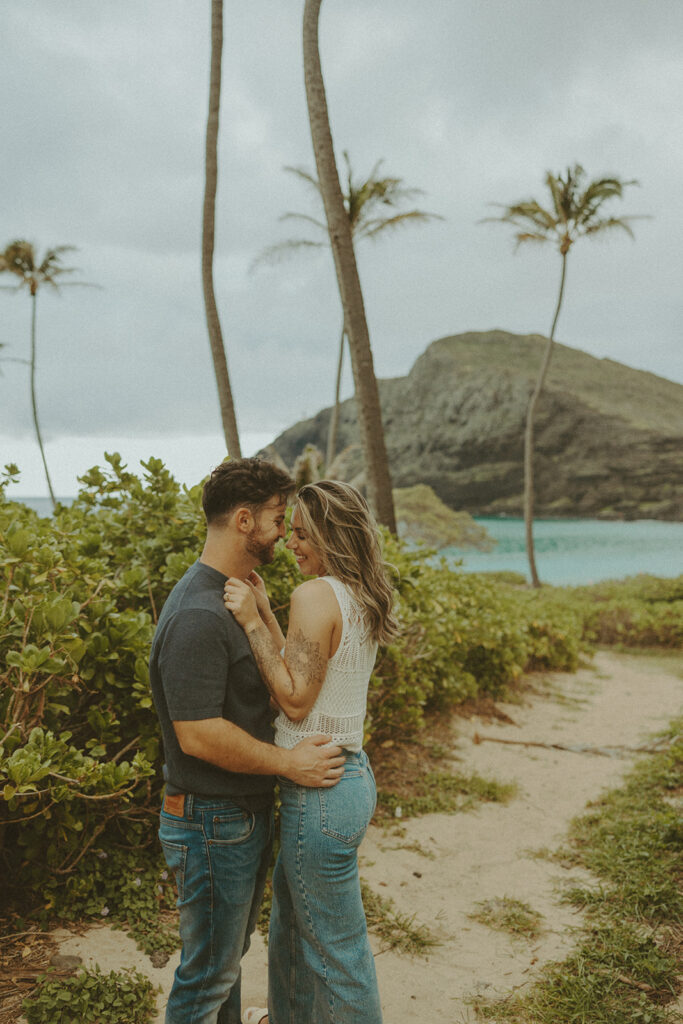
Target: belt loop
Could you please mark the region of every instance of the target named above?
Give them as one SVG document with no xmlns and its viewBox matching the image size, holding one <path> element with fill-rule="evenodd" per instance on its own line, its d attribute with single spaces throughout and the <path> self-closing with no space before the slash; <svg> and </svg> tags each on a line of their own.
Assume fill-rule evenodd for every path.
<svg viewBox="0 0 683 1024">
<path fill-rule="evenodd" d="M 187 818 L 192 819 L 193 815 L 194 805 L 194 794 L 190 793 L 191 794 L 186 794 L 186 814 Z"/>
</svg>

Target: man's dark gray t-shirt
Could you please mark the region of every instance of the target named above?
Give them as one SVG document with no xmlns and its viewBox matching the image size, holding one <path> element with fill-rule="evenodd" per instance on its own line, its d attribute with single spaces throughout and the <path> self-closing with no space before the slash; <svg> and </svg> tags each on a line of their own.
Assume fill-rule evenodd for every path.
<svg viewBox="0 0 683 1024">
<path fill-rule="evenodd" d="M 184 753 L 180 747 L 172 723 L 223 717 L 263 742 L 273 742 L 272 716 L 268 692 L 260 676 L 245 634 L 223 604 L 223 589 L 227 576 L 197 560 L 172 590 L 162 610 L 153 640 L 150 663 L 150 679 L 154 701 L 161 726 L 165 759 L 164 774 L 168 793 L 192 793 L 203 796 L 228 798 L 251 811 L 269 805 L 274 785 L 274 777 L 234 773 Z"/>
</svg>

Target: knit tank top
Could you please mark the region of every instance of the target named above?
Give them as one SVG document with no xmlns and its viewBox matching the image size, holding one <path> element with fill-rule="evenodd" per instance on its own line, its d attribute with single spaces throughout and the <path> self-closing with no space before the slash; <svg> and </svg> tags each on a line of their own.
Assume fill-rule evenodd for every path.
<svg viewBox="0 0 683 1024">
<path fill-rule="evenodd" d="M 364 720 L 366 711 L 368 685 L 375 662 L 378 644 L 372 637 L 362 609 L 347 586 L 333 576 L 320 577 L 332 587 L 340 608 L 342 620 L 342 635 L 336 652 L 329 660 L 321 689 L 313 707 L 307 716 L 299 722 L 293 722 L 281 711 L 275 721 L 275 745 L 290 749 L 307 737 L 318 734 L 330 734 L 333 742 L 355 753 L 362 749 Z"/>
</svg>

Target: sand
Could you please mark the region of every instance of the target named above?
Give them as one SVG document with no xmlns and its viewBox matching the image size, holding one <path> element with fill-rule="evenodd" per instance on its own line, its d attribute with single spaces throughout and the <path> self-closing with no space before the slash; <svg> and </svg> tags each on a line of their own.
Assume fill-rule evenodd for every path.
<svg viewBox="0 0 683 1024">
<path fill-rule="evenodd" d="M 573 674 L 549 674 L 517 703 L 500 705 L 514 723 L 456 718 L 454 752 L 459 770 L 471 770 L 501 781 L 516 781 L 519 794 L 506 805 L 486 804 L 473 811 L 451 815 L 436 814 L 401 822 L 404 832 L 372 826 L 361 848 L 361 875 L 371 887 L 393 899 L 397 909 L 428 925 L 442 943 L 425 957 L 411 957 L 388 951 L 372 937 L 386 1024 L 414 1024 L 414 1020 L 475 1021 L 472 998 L 502 996 L 529 984 L 541 964 L 565 957 L 572 948 L 581 919 L 576 910 L 559 902 L 562 887 L 588 879 L 586 873 L 534 855 L 542 848 L 554 850 L 562 845 L 570 821 L 606 788 L 615 788 L 638 755 L 624 751 L 609 755 L 473 740 L 475 733 L 490 738 L 584 747 L 639 746 L 654 731 L 665 726 L 681 707 L 683 684 L 673 659 L 599 652 L 589 666 Z M 53 933 L 62 953 L 80 956 L 86 965 L 98 964 L 105 971 L 130 966 L 144 972 L 161 990 L 157 1004 L 163 1009 L 178 957 L 157 969 L 126 934 L 101 923 L 78 935 L 63 929 Z M 479 901 L 504 896 L 523 901 L 542 915 L 542 933 L 533 941 L 489 929 L 469 917 Z M 258 933 L 244 962 L 243 1003 L 263 1005 L 266 989 L 267 952 Z"/>
</svg>

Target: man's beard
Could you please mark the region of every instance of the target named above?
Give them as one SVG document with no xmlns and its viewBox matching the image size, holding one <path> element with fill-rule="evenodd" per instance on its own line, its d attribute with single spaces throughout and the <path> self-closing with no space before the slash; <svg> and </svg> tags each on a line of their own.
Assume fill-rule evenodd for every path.
<svg viewBox="0 0 683 1024">
<path fill-rule="evenodd" d="M 257 559 L 259 565 L 269 564 L 274 560 L 274 549 L 276 540 L 266 543 L 262 538 L 257 528 L 255 528 L 249 533 L 246 544 L 246 550 L 248 554 Z"/>
</svg>

